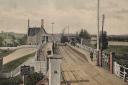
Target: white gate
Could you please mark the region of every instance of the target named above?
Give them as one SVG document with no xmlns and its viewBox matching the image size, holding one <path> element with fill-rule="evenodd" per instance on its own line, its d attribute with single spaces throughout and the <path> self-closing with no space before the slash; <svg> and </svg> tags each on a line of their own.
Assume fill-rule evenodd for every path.
<svg viewBox="0 0 128 85">
<path fill-rule="evenodd" d="M 119 77 L 120 77 L 120 65 L 116 62 L 114 62 L 114 74 Z"/>
<path fill-rule="evenodd" d="M 128 81 L 128 68 L 126 68 L 126 67 L 121 65 L 116 62 L 114 62 L 114 74 L 119 77 L 123 79 L 124 81 Z"/>
</svg>

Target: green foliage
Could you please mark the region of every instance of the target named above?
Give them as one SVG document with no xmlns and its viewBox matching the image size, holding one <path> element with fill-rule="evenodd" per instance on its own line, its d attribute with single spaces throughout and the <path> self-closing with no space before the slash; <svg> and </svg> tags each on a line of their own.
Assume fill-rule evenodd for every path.
<svg viewBox="0 0 128 85">
<path fill-rule="evenodd" d="M 2 45 L 3 40 L 3 37 L 0 36 L 0 48 L 3 44 Z"/>
<path fill-rule="evenodd" d="M 25 45 L 27 40 L 27 36 L 25 34 L 22 38 L 18 39 L 19 44 L 21 45 Z"/>
<path fill-rule="evenodd" d="M 115 52 L 116 54 L 117 55 L 122 56 L 128 52 L 128 46 L 122 46 L 110 45 L 108 49 L 104 50 L 109 52 L 112 51 L 110 52 Z"/>
<path fill-rule="evenodd" d="M 91 37 L 89 33 L 88 34 L 87 30 L 83 29 L 82 28 L 79 34 L 79 37 L 85 39 L 90 39 Z"/>
<path fill-rule="evenodd" d="M 4 33 L 0 33 L 0 46 L 10 46 L 10 47 L 14 46 L 14 47 L 18 45 L 22 45 L 26 44 L 27 36 L 22 34 L 20 35 L 21 34 L 10 33 L 6 33 L 2 32 Z M 10 40 L 8 41 L 5 40 Z M 9 43 L 10 42 L 12 43 Z"/>
<path fill-rule="evenodd" d="M 35 73 L 31 74 L 27 76 L 25 76 L 25 85 L 37 85 L 35 84 L 44 78 L 44 77 L 42 73 Z M 22 82 L 22 76 L 20 75 L 12 78 L 4 79 L 0 79 L 0 85 L 20 85 Z"/>
<path fill-rule="evenodd" d="M 121 65 L 128 67 L 128 60 L 122 59 L 116 59 L 117 62 Z"/>
<path fill-rule="evenodd" d="M 102 35 L 102 32 L 100 32 L 100 48 L 103 50 L 108 48 L 108 43 L 107 32 L 105 30 Z"/>
<path fill-rule="evenodd" d="M 110 52 L 114 52 L 116 56 L 115 55 L 114 60 L 118 62 L 118 63 L 122 65 L 126 65 L 128 68 L 128 53 L 127 55 L 128 50 L 128 46 L 114 46 L 110 45 L 108 49 L 105 50 L 105 52 L 109 53 Z"/>
<path fill-rule="evenodd" d="M 33 74 L 32 74 L 28 76 L 27 76 L 25 80 L 28 80 L 24 82 L 26 83 L 24 84 L 29 85 L 37 85 L 35 84 L 44 78 L 44 77 L 42 73 L 35 73 Z"/>
<path fill-rule="evenodd" d="M 0 50 L 0 57 L 4 57 L 13 52 L 15 51 L 13 50 Z"/>
<path fill-rule="evenodd" d="M 65 31 L 65 27 L 62 31 L 61 38 L 61 43 L 69 42 L 68 41 L 68 37 L 64 35 Z"/>
<path fill-rule="evenodd" d="M 68 41 L 68 37 L 66 36 L 61 36 L 61 43 L 69 42 Z"/>
<path fill-rule="evenodd" d="M 22 77 L 21 76 L 17 76 L 13 78 L 4 79 L 0 79 L 0 85 L 19 85 L 22 80 Z"/>
</svg>

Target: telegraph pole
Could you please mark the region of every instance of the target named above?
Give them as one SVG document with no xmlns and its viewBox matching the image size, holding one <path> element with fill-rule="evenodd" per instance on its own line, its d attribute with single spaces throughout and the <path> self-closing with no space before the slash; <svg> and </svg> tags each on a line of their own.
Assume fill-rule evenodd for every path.
<svg viewBox="0 0 128 85">
<path fill-rule="evenodd" d="M 99 15 L 100 13 L 99 14 L 100 10 L 100 6 L 99 8 L 100 3 L 99 2 L 101 1 L 98 0 L 97 5 L 97 51 L 99 51 Z"/>
<path fill-rule="evenodd" d="M 103 37 L 104 25 L 105 15 L 103 13 L 102 18 L 102 31 L 101 44 L 101 48 L 103 48 Z"/>
</svg>

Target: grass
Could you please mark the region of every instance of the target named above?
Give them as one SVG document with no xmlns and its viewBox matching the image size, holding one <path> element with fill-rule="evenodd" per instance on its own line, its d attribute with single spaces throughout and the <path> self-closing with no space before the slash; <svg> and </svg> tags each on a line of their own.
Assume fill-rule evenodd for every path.
<svg viewBox="0 0 128 85">
<path fill-rule="evenodd" d="M 128 68 L 128 46 L 115 45 L 111 45 L 108 47 L 109 48 L 105 50 L 105 54 L 106 53 L 114 52 L 116 56 L 115 56 L 114 60 L 118 62 L 118 63 L 122 65 L 126 65 Z M 96 46 L 94 45 L 87 45 L 93 48 L 96 48 Z"/>
<path fill-rule="evenodd" d="M 127 53 L 128 51 L 128 46 L 111 46 L 113 45 L 109 46 L 109 47 L 106 51 L 106 52 L 110 52 L 111 50 L 111 52 L 115 52 L 117 56 L 118 55 L 121 56 Z"/>
<path fill-rule="evenodd" d="M 0 57 L 4 57 L 15 51 L 16 50 L 0 50 Z"/>
<path fill-rule="evenodd" d="M 24 62 L 28 60 L 29 58 L 34 56 L 35 53 L 31 53 L 33 54 L 29 54 L 24 56 L 23 57 L 8 63 L 3 66 L 2 72 L 9 72 L 13 70 Z"/>
<path fill-rule="evenodd" d="M 114 58 L 116 62 L 117 61 L 119 64 L 123 65 L 126 65 L 128 68 L 128 46 L 111 46 L 113 45 L 109 46 L 109 48 L 104 51 L 107 52 L 115 52 L 115 56 L 116 55 Z"/>
<path fill-rule="evenodd" d="M 0 85 L 20 85 L 21 81 L 22 81 L 22 77 L 19 75 L 17 76 L 12 78 L 4 79 L 0 79 Z"/>
<path fill-rule="evenodd" d="M 37 83 L 38 82 L 44 78 L 43 74 L 41 73 L 35 73 L 25 76 L 25 85 L 36 85 Z M 0 79 L 0 85 L 21 85 L 22 81 L 22 77 L 23 76 L 19 75 L 18 76 L 6 79 Z"/>
<path fill-rule="evenodd" d="M 91 47 L 95 49 L 96 49 L 96 46 L 92 44 L 87 44 L 87 46 Z"/>
<path fill-rule="evenodd" d="M 114 60 L 118 62 L 118 63 L 122 65 L 126 65 L 128 68 L 128 46 L 115 45 L 111 45 L 108 47 L 109 48 L 105 50 L 105 54 L 106 53 L 114 52 L 116 56 L 115 56 Z M 96 48 L 96 46 L 94 45 L 90 45 L 92 44 L 88 45 L 89 47 Z"/>
</svg>

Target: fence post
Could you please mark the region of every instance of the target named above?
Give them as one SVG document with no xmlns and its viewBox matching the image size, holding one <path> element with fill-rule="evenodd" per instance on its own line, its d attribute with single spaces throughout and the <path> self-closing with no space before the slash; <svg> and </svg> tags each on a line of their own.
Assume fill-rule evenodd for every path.
<svg viewBox="0 0 128 85">
<path fill-rule="evenodd" d="M 110 52 L 109 61 L 109 66 L 110 64 L 109 69 L 110 73 L 114 74 L 113 73 L 113 59 L 114 53 L 112 52 Z"/>
<path fill-rule="evenodd" d="M 124 83 L 126 80 L 126 72 L 124 67 L 124 71 L 123 74 L 124 72 L 123 78 Z"/>
<path fill-rule="evenodd" d="M 99 51 L 97 51 L 97 56 L 96 54 L 97 58 L 97 66 L 99 66 Z"/>
<path fill-rule="evenodd" d="M 102 66 L 102 50 L 100 50 L 99 53 L 99 66 L 103 67 Z"/>
</svg>

